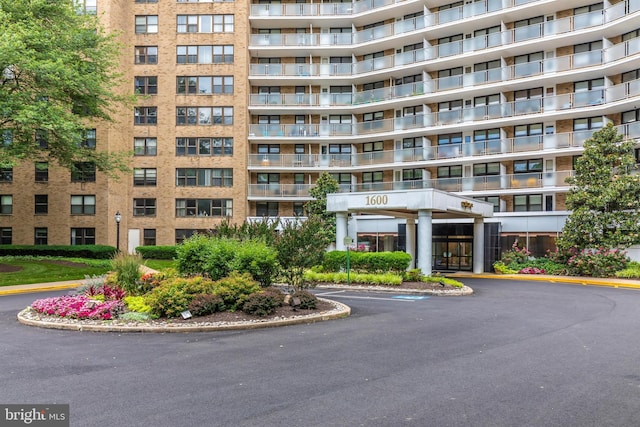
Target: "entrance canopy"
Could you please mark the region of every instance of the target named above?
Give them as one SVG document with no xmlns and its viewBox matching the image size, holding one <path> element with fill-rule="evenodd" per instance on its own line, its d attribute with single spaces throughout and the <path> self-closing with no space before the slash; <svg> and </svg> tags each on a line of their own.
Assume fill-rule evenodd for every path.
<svg viewBox="0 0 640 427">
<path fill-rule="evenodd" d="M 478 273 L 482 272 L 484 261 L 484 218 L 493 217 L 493 208 L 492 204 L 434 189 L 421 189 L 417 190 L 402 190 L 371 192 L 347 193 L 336 193 L 327 195 L 327 211 L 337 213 L 337 224 L 336 247 L 340 251 L 346 249 L 344 239 L 347 235 L 347 222 L 348 214 L 367 214 L 384 215 L 407 219 L 407 251 L 415 261 L 415 220 L 418 219 L 418 243 L 419 251 L 418 267 L 422 270 L 423 274 L 430 275 L 432 270 L 432 219 L 474 218 L 473 272 Z"/>
</svg>

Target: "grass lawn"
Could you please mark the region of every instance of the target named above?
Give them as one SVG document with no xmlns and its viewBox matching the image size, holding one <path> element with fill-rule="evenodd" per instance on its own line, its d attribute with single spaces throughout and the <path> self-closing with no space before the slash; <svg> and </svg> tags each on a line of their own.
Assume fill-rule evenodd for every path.
<svg viewBox="0 0 640 427">
<path fill-rule="evenodd" d="M 64 264 L 58 264 L 59 260 L 55 261 L 50 259 L 42 260 L 32 260 L 12 259 L 12 260 L 0 258 L 0 286 L 4 286 L 62 281 L 80 279 L 84 279 L 85 275 L 92 276 L 106 274 L 110 269 L 110 261 L 97 262 L 94 260 L 86 260 L 90 262 L 96 266 L 79 264 L 74 266 L 66 265 L 69 260 L 65 260 Z M 5 271 L 13 267 L 23 267 L 17 271 Z M 74 263 L 83 261 L 78 259 L 73 259 Z"/>
<path fill-rule="evenodd" d="M 144 260 L 144 264 L 148 267 L 155 270 L 161 270 L 167 268 L 176 268 L 177 264 L 178 263 L 174 260 L 156 260 L 151 259 L 147 260 Z"/>
</svg>

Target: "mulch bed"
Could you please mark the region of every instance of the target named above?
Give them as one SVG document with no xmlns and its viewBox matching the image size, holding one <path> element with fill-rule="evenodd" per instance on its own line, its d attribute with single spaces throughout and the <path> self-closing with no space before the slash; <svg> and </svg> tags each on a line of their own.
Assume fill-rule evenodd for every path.
<svg viewBox="0 0 640 427">
<path fill-rule="evenodd" d="M 8 273 L 15 272 L 23 270 L 23 267 L 19 266 L 15 266 L 6 264 L 0 264 L 0 273 Z"/>
</svg>

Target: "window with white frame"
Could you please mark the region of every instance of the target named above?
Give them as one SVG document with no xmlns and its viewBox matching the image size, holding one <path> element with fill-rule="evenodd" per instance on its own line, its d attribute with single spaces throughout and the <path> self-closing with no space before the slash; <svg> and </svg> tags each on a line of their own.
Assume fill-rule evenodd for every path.
<svg viewBox="0 0 640 427">
<path fill-rule="evenodd" d="M 177 15 L 177 33 L 232 33 L 234 30 L 234 15 L 230 14 L 218 14 L 214 15 Z"/>
<path fill-rule="evenodd" d="M 157 152 L 157 138 L 136 137 L 134 140 L 134 156 L 156 156 Z"/>
<path fill-rule="evenodd" d="M 95 215 L 96 209 L 96 195 L 71 195 L 71 215 Z"/>
<path fill-rule="evenodd" d="M 230 64 L 234 62 L 234 45 L 194 45 L 186 46 L 182 46 L 177 46 L 177 55 L 176 60 L 178 64 L 196 63 L 201 64 Z"/>
<path fill-rule="evenodd" d="M 139 15 L 135 17 L 135 34 L 147 34 L 158 33 L 158 15 Z"/>
</svg>

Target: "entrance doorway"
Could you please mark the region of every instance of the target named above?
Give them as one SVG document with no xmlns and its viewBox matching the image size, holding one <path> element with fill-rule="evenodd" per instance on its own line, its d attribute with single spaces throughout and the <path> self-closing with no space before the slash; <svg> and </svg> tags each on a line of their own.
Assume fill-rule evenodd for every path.
<svg viewBox="0 0 640 427">
<path fill-rule="evenodd" d="M 472 271 L 472 257 L 473 239 L 443 238 L 434 238 L 433 245 L 433 257 L 432 264 L 434 270 L 468 271 Z"/>
</svg>

